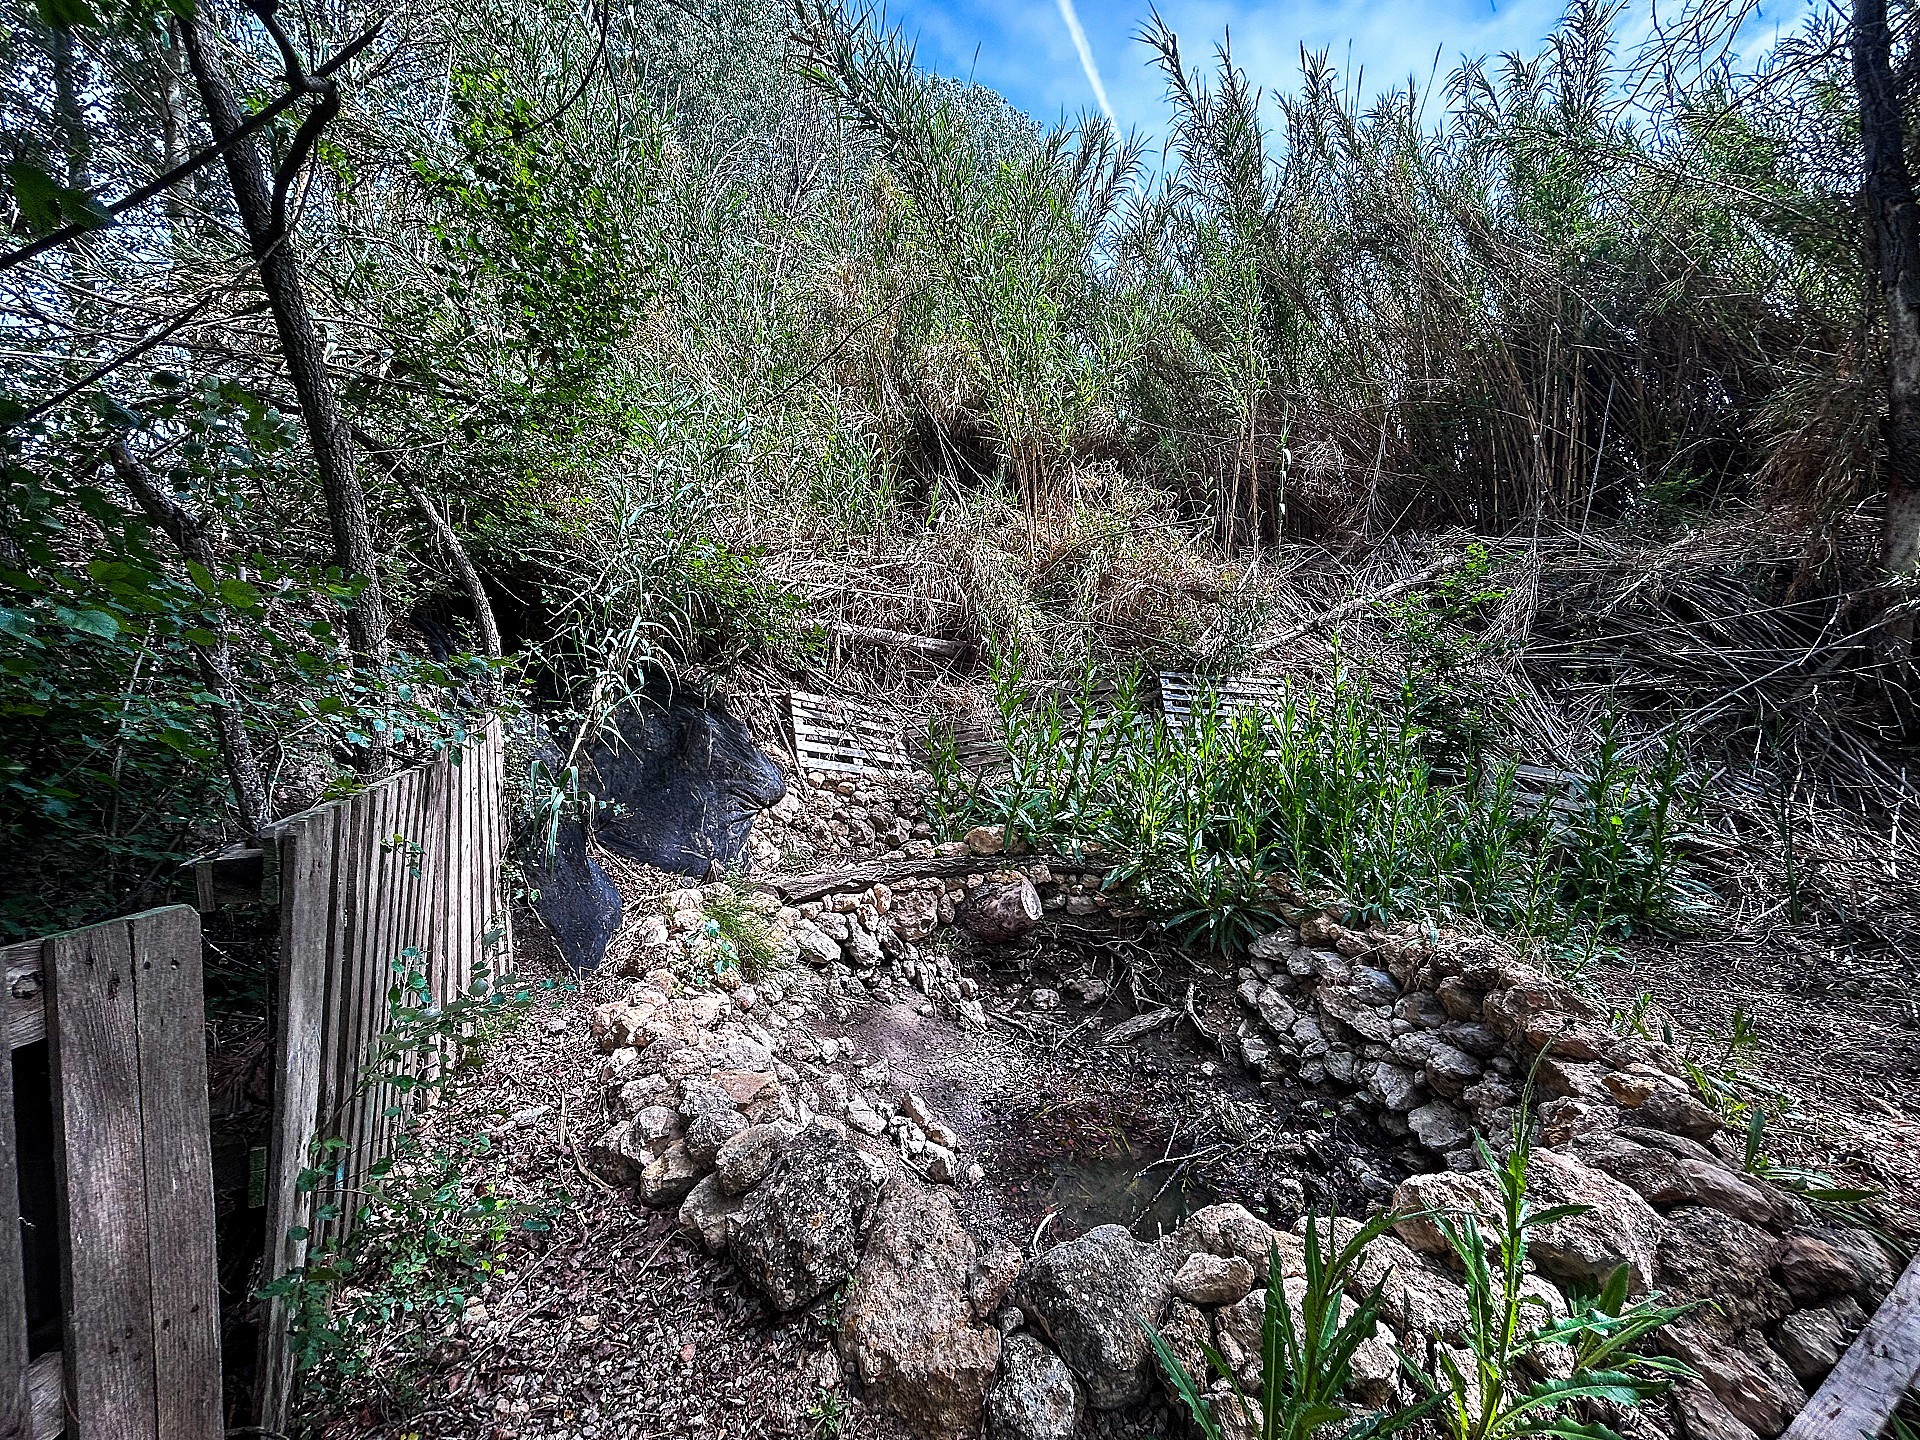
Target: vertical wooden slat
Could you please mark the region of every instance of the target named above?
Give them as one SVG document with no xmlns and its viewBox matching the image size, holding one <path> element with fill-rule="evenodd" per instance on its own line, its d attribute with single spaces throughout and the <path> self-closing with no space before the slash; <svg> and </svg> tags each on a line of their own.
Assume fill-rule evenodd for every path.
<svg viewBox="0 0 1920 1440">
<path fill-rule="evenodd" d="M 355 803 L 366 810 L 363 849 L 356 866 L 363 879 L 355 943 L 348 962 L 351 968 L 349 1025 L 341 1056 L 340 1088 L 347 1101 L 340 1137 L 348 1147 L 341 1153 L 342 1213 L 331 1229 L 343 1237 L 353 1229 L 352 1211 L 367 1162 L 365 1151 L 372 1109 L 380 1102 L 376 1092 L 365 1085 L 366 1064 L 378 1013 L 384 1011 L 386 989 L 390 979 L 385 948 L 391 932 L 391 866 L 393 853 L 386 845 L 392 834 L 394 786 L 390 780 L 366 791 Z"/>
<path fill-rule="evenodd" d="M 321 1111 L 324 1028 L 329 966 L 336 828 L 342 817 L 338 807 L 324 807 L 291 823 L 277 841 L 283 882 L 280 927 L 281 968 L 275 1039 L 275 1090 L 271 1133 L 263 1276 L 271 1281 L 304 1265 L 308 1241 L 288 1232 L 312 1227 L 312 1204 L 298 1189 L 298 1176 L 307 1166 Z M 272 1300 L 261 1340 L 259 1423 L 270 1432 L 284 1431 L 292 1379 L 292 1356 L 287 1344 L 288 1317 L 283 1301 Z"/>
<path fill-rule="evenodd" d="M 5 1024 L 11 1050 L 46 1038 L 43 939 L 0 947 L 0 983 L 4 983 Z"/>
<path fill-rule="evenodd" d="M 12 1083 L 12 1047 L 11 1043 L 0 1056 L 0 1440 L 27 1440 L 31 1433 L 31 1412 L 26 1378 L 29 1354 L 18 1180 L 18 1162 Z"/>
<path fill-rule="evenodd" d="M 156 1435 L 153 1353 L 153 1299 L 150 1282 L 133 952 L 128 924 L 113 922 L 49 939 L 49 1036 L 53 1076 L 57 1182 L 63 1252 L 66 1401 L 79 1440 L 145 1440 Z"/>
<path fill-rule="evenodd" d="M 222 1431 L 217 1274 L 199 914 L 187 907 L 177 906 L 145 913 L 129 921 L 133 958 L 154 1352 L 155 1434 L 162 1440 L 199 1440 Z"/>
<path fill-rule="evenodd" d="M 503 727 L 497 716 L 487 724 L 489 759 L 487 793 L 489 805 L 489 818 L 484 879 L 488 904 L 488 929 L 499 933 L 490 959 L 496 970 L 503 975 L 511 963 L 511 940 L 502 878 L 505 840 L 505 752 Z"/>
<path fill-rule="evenodd" d="M 342 1082 L 352 1024 L 352 995 L 357 974 L 352 960 L 361 925 L 365 880 L 363 861 L 370 818 L 362 797 L 357 797 L 336 807 L 332 858 L 323 905 L 326 925 L 325 987 L 318 1067 L 321 1085 L 318 1113 L 322 1139 L 337 1133 L 344 1120 L 349 1089 Z M 315 1223 L 313 1239 L 318 1242 L 328 1227 Z"/>
<path fill-rule="evenodd" d="M 447 935 L 449 974 L 464 978 L 468 972 L 468 900 L 471 882 L 471 840 L 472 750 L 464 749 L 450 758 L 449 767 L 449 869 Z"/>
</svg>

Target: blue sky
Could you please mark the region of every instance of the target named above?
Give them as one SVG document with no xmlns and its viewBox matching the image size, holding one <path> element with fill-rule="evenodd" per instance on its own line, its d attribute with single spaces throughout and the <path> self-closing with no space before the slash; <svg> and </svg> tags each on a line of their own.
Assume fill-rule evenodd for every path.
<svg viewBox="0 0 1920 1440">
<path fill-rule="evenodd" d="M 1410 71 L 1425 81 L 1439 49 L 1442 73 L 1464 53 L 1489 54 L 1511 49 L 1531 51 L 1552 28 L 1564 5 L 1560 0 L 1222 0 L 1160 0 L 1160 12 L 1180 37 L 1190 66 L 1211 61 L 1213 45 L 1230 30 L 1235 58 L 1256 85 L 1268 90 L 1291 88 L 1301 44 L 1329 50 L 1342 73 L 1363 69 L 1366 92 L 1405 82 Z M 890 0 L 886 14 L 918 42 L 920 63 L 941 73 L 986 84 L 1044 123 L 1098 107 L 1058 0 Z M 1119 126 L 1159 136 L 1163 119 L 1162 84 L 1134 37 L 1150 12 L 1150 0 L 1077 0 L 1075 11 Z M 1801 13 L 1800 0 L 1768 0 L 1748 33 L 1773 32 L 1775 14 L 1790 19 Z"/>
</svg>

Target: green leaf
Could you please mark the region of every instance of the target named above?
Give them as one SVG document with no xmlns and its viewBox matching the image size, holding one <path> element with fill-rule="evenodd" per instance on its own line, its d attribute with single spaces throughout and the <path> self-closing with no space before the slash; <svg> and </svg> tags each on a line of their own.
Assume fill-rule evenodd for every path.
<svg viewBox="0 0 1920 1440">
<path fill-rule="evenodd" d="M 219 585 L 219 593 L 222 599 L 235 608 L 250 611 L 258 608 L 260 596 L 257 588 L 249 582 L 235 578 L 229 578 L 221 581 Z"/>
<path fill-rule="evenodd" d="M 51 27 L 62 30 L 71 30 L 84 25 L 94 25 L 100 23 L 85 0 L 36 0 L 36 6 L 44 23 Z"/>
<path fill-rule="evenodd" d="M 60 193 L 62 188 L 45 170 L 31 162 L 22 160 L 10 163 L 5 169 L 13 188 L 15 202 L 28 228 L 36 235 L 44 235 L 60 225 Z M 41 0 L 41 6 L 44 16 L 50 0 Z M 49 17 L 48 24 L 56 23 Z"/>
<path fill-rule="evenodd" d="M 117 638 L 122 630 L 118 619 L 109 612 L 93 609 L 75 611 L 56 606 L 56 617 L 71 630 L 109 640 Z"/>
</svg>

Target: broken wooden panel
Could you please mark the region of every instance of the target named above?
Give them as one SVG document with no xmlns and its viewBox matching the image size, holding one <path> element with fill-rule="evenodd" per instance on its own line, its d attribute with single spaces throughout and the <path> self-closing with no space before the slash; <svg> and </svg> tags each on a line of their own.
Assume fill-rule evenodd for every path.
<svg viewBox="0 0 1920 1440">
<path fill-rule="evenodd" d="M 1221 717 L 1249 714 L 1276 715 L 1283 709 L 1289 696 L 1285 680 L 1275 677 L 1208 677 L 1186 672 L 1160 672 L 1155 679 L 1161 716 L 1167 724 L 1182 731 L 1193 724 L 1197 715 L 1204 714 L 1210 706 Z"/>
<path fill-rule="evenodd" d="M 879 708 L 798 691 L 788 691 L 788 708 L 796 760 L 802 770 L 878 775 L 921 771 L 924 767 L 909 753 L 900 720 Z"/>
</svg>

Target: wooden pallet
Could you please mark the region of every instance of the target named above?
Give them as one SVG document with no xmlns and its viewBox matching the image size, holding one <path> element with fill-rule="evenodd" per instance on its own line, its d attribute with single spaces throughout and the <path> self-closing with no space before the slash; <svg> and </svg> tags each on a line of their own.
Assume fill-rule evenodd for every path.
<svg viewBox="0 0 1920 1440">
<path fill-rule="evenodd" d="M 788 691 L 788 706 L 795 756 L 802 771 L 818 770 L 841 773 L 882 775 L 921 771 L 923 767 L 908 751 L 902 727 L 897 720 L 877 708 L 797 691 Z"/>
<path fill-rule="evenodd" d="M 1186 672 L 1160 672 L 1155 678 L 1160 711 L 1165 724 L 1184 731 L 1193 724 L 1196 716 L 1210 704 L 1222 716 L 1278 713 L 1287 701 L 1287 687 L 1283 680 L 1265 677 L 1205 677 Z"/>
</svg>

